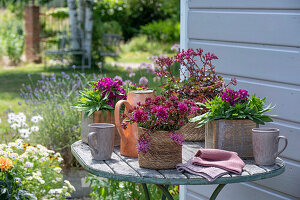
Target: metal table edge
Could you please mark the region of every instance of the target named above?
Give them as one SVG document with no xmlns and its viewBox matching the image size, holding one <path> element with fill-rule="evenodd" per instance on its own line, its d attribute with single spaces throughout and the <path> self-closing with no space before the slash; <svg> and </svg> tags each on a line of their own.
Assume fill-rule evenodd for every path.
<svg viewBox="0 0 300 200">
<path fill-rule="evenodd" d="M 285 163 L 278 169 L 267 172 L 246 176 L 224 177 L 219 178 L 212 182 L 210 182 L 203 178 L 202 179 L 199 175 L 199 179 L 191 178 L 167 178 L 169 179 L 163 178 L 140 177 L 129 176 L 117 174 L 114 174 L 98 170 L 93 169 L 86 165 L 82 158 L 80 157 L 74 149 L 72 143 L 71 147 L 71 151 L 74 156 L 77 160 L 83 167 L 85 169 L 89 172 L 95 175 L 105 178 L 122 181 L 126 181 L 138 183 L 158 184 L 177 185 L 203 185 L 222 184 L 248 182 L 260 180 L 273 177 L 282 174 L 285 170 Z"/>
</svg>

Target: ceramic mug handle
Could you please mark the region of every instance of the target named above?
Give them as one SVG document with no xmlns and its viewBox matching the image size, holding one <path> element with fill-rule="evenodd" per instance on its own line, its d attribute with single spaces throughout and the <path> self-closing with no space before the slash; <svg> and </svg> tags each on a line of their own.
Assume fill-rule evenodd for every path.
<svg viewBox="0 0 300 200">
<path fill-rule="evenodd" d="M 283 139 L 285 142 L 284 146 L 279 152 L 275 153 L 274 157 L 275 155 L 275 159 L 277 157 L 286 149 L 288 142 L 287 138 L 284 136 L 278 136 L 276 139 L 276 144 L 279 143 L 280 139 Z"/>
<path fill-rule="evenodd" d="M 97 155 L 98 151 L 98 150 L 94 148 L 93 141 L 96 141 L 96 137 L 95 139 L 96 133 L 94 132 L 90 132 L 87 137 L 88 141 L 88 144 L 92 152 L 92 155 Z"/>
</svg>

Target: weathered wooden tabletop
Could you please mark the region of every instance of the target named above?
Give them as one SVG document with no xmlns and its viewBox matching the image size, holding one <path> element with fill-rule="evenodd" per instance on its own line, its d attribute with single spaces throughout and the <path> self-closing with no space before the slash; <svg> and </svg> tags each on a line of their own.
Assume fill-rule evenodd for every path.
<svg viewBox="0 0 300 200">
<path fill-rule="evenodd" d="M 213 182 L 210 182 L 201 177 L 187 173 L 179 173 L 176 169 L 170 170 L 152 170 L 139 167 L 137 158 L 125 157 L 120 154 L 119 147 L 115 147 L 111 160 L 99 161 L 93 160 L 89 147 L 87 144 L 81 141 L 76 141 L 71 147 L 73 154 L 79 162 L 86 170 L 95 175 L 106 178 L 117 180 L 141 183 L 163 184 L 170 185 L 195 185 L 218 184 L 222 184 L 253 181 L 272 177 L 283 173 L 285 169 L 285 163 L 277 157 L 275 166 L 259 166 L 255 165 L 253 160 L 243 160 L 246 164 L 241 175 L 231 174 L 220 177 Z M 183 164 L 194 155 L 198 149 L 203 147 L 204 144 L 199 142 L 184 142 L 183 149 Z"/>
</svg>

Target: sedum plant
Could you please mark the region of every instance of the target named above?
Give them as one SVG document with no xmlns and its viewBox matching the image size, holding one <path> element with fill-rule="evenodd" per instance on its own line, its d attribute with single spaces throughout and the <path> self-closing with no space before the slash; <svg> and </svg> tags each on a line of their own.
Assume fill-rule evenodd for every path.
<svg viewBox="0 0 300 200">
<path fill-rule="evenodd" d="M 175 132 L 177 131 L 188 122 L 188 116 L 192 113 L 196 113 L 199 109 L 192 100 L 185 100 L 181 102 L 176 96 L 171 96 L 169 99 L 164 96 L 158 96 L 154 98 L 146 98 L 146 99 L 144 104 L 138 103 L 139 104 L 128 112 L 132 114 L 130 116 L 126 116 L 127 118 L 125 123 L 122 123 L 122 126 L 125 130 L 127 127 L 127 123 L 138 123 L 139 126 L 146 129 L 145 133 L 139 137 L 138 142 L 137 148 L 139 152 L 146 153 L 150 145 L 151 141 L 151 133 L 155 131 L 170 131 L 170 137 L 177 145 L 182 145 L 182 135 Z"/>
<path fill-rule="evenodd" d="M 215 97 L 215 98 L 204 103 L 197 103 L 200 105 L 206 107 L 209 111 L 199 116 L 190 119 L 191 122 L 199 122 L 199 128 L 206 123 L 214 120 L 225 119 L 231 120 L 240 119 L 249 119 L 259 124 L 263 124 L 266 122 L 272 122 L 271 115 L 264 114 L 272 109 L 271 104 L 265 105 L 265 98 L 260 98 L 253 95 L 250 99 L 248 92 L 244 90 L 235 91 L 228 88 L 223 94 Z"/>
</svg>

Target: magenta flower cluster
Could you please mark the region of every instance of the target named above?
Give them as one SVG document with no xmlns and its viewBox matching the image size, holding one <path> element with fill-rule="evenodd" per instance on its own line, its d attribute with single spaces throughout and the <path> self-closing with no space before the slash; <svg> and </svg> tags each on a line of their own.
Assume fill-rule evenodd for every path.
<svg viewBox="0 0 300 200">
<path fill-rule="evenodd" d="M 249 96 L 248 92 L 245 90 L 241 90 L 241 89 L 238 91 L 230 90 L 232 89 L 228 89 L 222 94 L 221 98 L 222 100 L 228 102 L 233 106 L 237 103 L 243 103 L 247 101 Z"/>
<path fill-rule="evenodd" d="M 173 141 L 179 145 L 182 145 L 182 136 L 174 131 L 179 129 L 188 122 L 188 118 L 190 114 L 196 113 L 199 109 L 194 102 L 195 101 L 189 100 L 179 101 L 177 96 L 172 96 L 168 99 L 163 96 L 158 96 L 154 98 L 147 98 L 144 104 L 137 103 L 139 104 L 131 110 L 129 110 L 130 116 L 128 116 L 128 122 L 133 123 L 138 123 L 142 127 L 148 130 L 144 134 L 139 140 L 137 145 L 138 151 L 146 152 L 148 147 L 151 140 L 151 132 L 158 130 L 169 131 L 171 132 L 170 137 Z M 127 127 L 124 124 L 123 127 Z"/>
<path fill-rule="evenodd" d="M 102 96 L 102 98 L 105 98 L 106 94 L 109 93 L 108 96 L 107 104 L 110 106 L 114 107 L 115 103 L 119 100 L 125 99 L 127 98 L 125 89 L 122 86 L 123 84 L 121 80 L 120 79 L 102 78 L 99 81 L 93 84 L 94 88 L 94 91 L 98 91 L 101 92 Z"/>
</svg>

